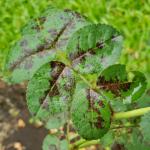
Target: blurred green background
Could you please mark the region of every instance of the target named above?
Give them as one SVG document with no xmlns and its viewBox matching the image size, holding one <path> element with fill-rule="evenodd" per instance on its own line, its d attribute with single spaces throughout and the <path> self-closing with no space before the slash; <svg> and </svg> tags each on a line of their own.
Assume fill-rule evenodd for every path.
<svg viewBox="0 0 150 150">
<path fill-rule="evenodd" d="M 120 0 L 0 0 L 0 70 L 2 70 L 4 64 L 4 60 L 9 50 L 9 48 L 20 36 L 20 31 L 21 27 L 25 25 L 29 20 L 29 19 L 38 15 L 42 11 L 49 5 L 51 4 L 60 8 L 68 8 L 79 12 L 90 19 L 93 23 L 99 23 L 98 22 L 112 25 L 122 32 L 125 38 L 123 53 L 121 57 L 120 62 L 127 65 L 127 70 L 138 70 L 145 73 L 147 77 L 148 81 L 148 86 L 150 89 L 150 0 L 124 0 L 126 1 Z"/>
</svg>

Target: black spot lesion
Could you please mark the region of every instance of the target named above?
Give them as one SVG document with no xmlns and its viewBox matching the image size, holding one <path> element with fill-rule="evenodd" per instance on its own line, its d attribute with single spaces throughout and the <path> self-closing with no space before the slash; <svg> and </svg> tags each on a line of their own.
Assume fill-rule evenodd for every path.
<svg viewBox="0 0 150 150">
<path fill-rule="evenodd" d="M 33 30 L 39 31 L 43 29 L 43 25 L 46 20 L 46 17 L 43 16 L 43 17 L 36 18 L 35 21 L 36 24 L 33 26 L 32 27 Z"/>
<path fill-rule="evenodd" d="M 104 76 L 100 76 L 98 79 L 97 84 L 98 87 L 101 87 L 99 88 L 107 91 L 111 91 L 115 96 L 121 96 L 121 91 L 125 91 L 125 92 L 129 90 L 131 86 L 132 82 L 127 82 L 129 81 L 124 82 L 120 82 L 117 77 L 113 79 L 111 79 L 108 81 L 106 81 Z"/>
<path fill-rule="evenodd" d="M 97 113 L 97 115 L 98 115 L 96 120 L 95 122 L 89 121 L 90 124 L 93 128 L 93 124 L 96 128 L 103 128 L 105 126 L 104 122 L 105 122 L 103 118 L 101 116 L 100 109 L 105 107 L 103 101 L 101 100 L 100 99 L 98 94 L 94 91 L 90 89 L 87 89 L 86 94 L 87 92 L 87 98 L 89 105 L 88 112 L 92 112 L 92 111 Z"/>
<path fill-rule="evenodd" d="M 57 81 L 61 75 L 61 74 L 63 71 L 65 67 L 66 66 L 62 63 L 57 61 L 52 61 L 50 64 L 50 65 L 52 69 L 51 74 L 51 78 L 52 78 L 50 82 L 51 88 L 49 94 L 50 98 L 52 96 L 56 96 L 60 94 L 59 91 L 57 83 Z"/>
<path fill-rule="evenodd" d="M 52 37 L 56 37 L 58 33 L 59 32 L 55 29 L 52 29 L 48 30 L 48 34 L 49 32 Z"/>
<path fill-rule="evenodd" d="M 39 52 L 44 50 L 45 49 L 45 45 L 38 45 L 37 50 Z"/>
<path fill-rule="evenodd" d="M 104 48 L 105 44 L 105 43 L 101 41 L 102 42 L 97 42 L 96 44 L 96 48 L 100 49 Z"/>
<path fill-rule="evenodd" d="M 83 16 L 79 13 L 75 11 L 73 11 L 69 9 L 65 9 L 64 12 L 71 13 L 72 15 L 77 17 L 78 18 L 84 18 L 84 16 Z"/>
<path fill-rule="evenodd" d="M 46 20 L 46 17 L 39 17 L 38 19 L 41 25 L 43 25 Z"/>
<path fill-rule="evenodd" d="M 26 47 L 28 44 L 28 43 L 27 39 L 23 39 L 20 43 L 20 46 L 26 48 Z"/>
<path fill-rule="evenodd" d="M 44 96 L 40 99 L 40 103 L 42 106 L 42 107 L 46 109 L 47 107 L 48 109 L 48 102 L 47 98 L 46 100 L 47 96 L 52 97 L 59 95 L 60 95 L 58 87 L 56 82 L 58 79 L 65 66 L 63 63 L 56 61 L 52 61 L 51 63 L 50 61 L 50 65 L 49 63 L 51 70 L 52 68 L 51 73 L 51 77 L 49 81 L 49 86 L 50 86 L 48 90 L 45 91 Z"/>
<path fill-rule="evenodd" d="M 105 45 L 105 44 L 106 43 L 101 41 L 96 43 L 95 47 L 91 48 L 90 48 L 86 51 L 82 51 L 79 45 L 79 40 L 77 46 L 78 51 L 74 53 L 70 53 L 69 56 L 69 57 L 73 62 L 77 62 L 76 60 L 81 60 L 79 61 L 78 62 L 79 63 L 80 61 L 80 63 L 84 61 L 86 58 L 86 57 L 94 55 L 96 55 L 97 50 L 103 49 Z"/>
</svg>

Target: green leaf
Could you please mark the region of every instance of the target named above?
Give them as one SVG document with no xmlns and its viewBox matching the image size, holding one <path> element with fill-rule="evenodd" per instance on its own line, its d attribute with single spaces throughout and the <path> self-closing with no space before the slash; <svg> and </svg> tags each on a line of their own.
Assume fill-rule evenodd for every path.
<svg viewBox="0 0 150 150">
<path fill-rule="evenodd" d="M 144 141 L 149 143 L 150 145 L 150 113 L 146 113 L 141 119 L 140 125 L 141 131 L 143 135 L 144 139 L 143 138 Z"/>
<path fill-rule="evenodd" d="M 50 64 L 45 64 L 47 65 L 42 66 L 36 73 L 33 78 L 29 81 L 27 89 L 27 104 L 30 111 L 33 115 L 37 112 L 40 106 L 41 101 L 45 96 L 45 94 L 49 88 L 50 84 Z"/>
<path fill-rule="evenodd" d="M 140 138 L 140 134 L 139 131 L 135 130 L 134 130 L 130 137 L 127 144 L 127 141 L 125 144 L 126 149 L 129 150 L 149 150 L 149 146 L 147 145 L 145 145 L 147 144 L 143 142 L 141 136 Z"/>
<path fill-rule="evenodd" d="M 149 102 L 150 98 L 150 96 L 147 92 L 145 95 L 140 98 L 137 102 L 137 104 L 139 108 L 146 107 L 150 106 L 150 100 Z"/>
<path fill-rule="evenodd" d="M 42 149 L 45 150 L 68 150 L 68 144 L 67 140 L 63 139 L 64 140 L 60 140 L 57 136 L 53 135 L 47 135 L 44 140 L 43 142 Z"/>
<path fill-rule="evenodd" d="M 78 14 L 71 11 L 65 11 L 54 8 L 53 9 L 52 7 L 47 10 L 39 17 L 30 21 L 28 25 L 24 27 L 23 31 L 22 32 L 22 38 L 13 46 L 8 55 L 6 66 L 6 69 L 11 71 L 12 73 L 10 79 L 11 82 L 15 82 L 16 83 L 20 82 L 24 80 L 30 80 L 33 75 L 40 67 L 48 62 L 56 60 L 55 56 L 56 51 L 61 50 L 65 52 L 68 41 L 74 32 L 75 32 L 80 28 L 88 24 L 88 22 L 82 17 L 78 15 Z"/>
<path fill-rule="evenodd" d="M 106 147 L 110 147 L 114 142 L 115 136 L 113 131 L 110 131 L 108 132 L 101 138 L 100 143 L 104 148 Z"/>
<path fill-rule="evenodd" d="M 100 90 L 102 90 L 107 93 L 106 94 L 108 96 L 110 96 L 110 99 L 113 99 L 113 96 L 111 94 L 107 94 L 108 93 L 112 93 L 114 96 L 115 97 L 119 97 L 124 100 L 125 103 L 130 103 L 136 101 L 142 96 L 146 89 L 146 85 L 147 85 L 145 76 L 141 73 L 136 71 L 131 72 L 132 76 L 134 76 L 132 80 L 130 79 L 129 78 L 125 69 L 125 67 L 124 65 L 116 64 L 111 66 L 110 66 L 103 71 L 100 75 L 97 81 L 97 84 Z"/>
<path fill-rule="evenodd" d="M 110 101 L 111 105 L 111 107 L 113 110 L 113 112 L 120 112 L 127 111 L 127 106 L 123 103 L 124 102 L 119 99 L 115 99 L 117 100 Z"/>
<path fill-rule="evenodd" d="M 143 140 L 143 136 L 142 136 L 140 128 L 136 127 L 137 128 L 127 129 L 122 129 L 117 131 L 116 129 L 115 131 L 116 135 L 115 137 L 115 141 L 119 144 L 121 144 L 124 149 L 131 150 L 149 150 L 149 143 L 147 143 Z"/>
<path fill-rule="evenodd" d="M 121 35 L 117 30 L 112 27 L 108 25 L 100 24 L 94 25 L 96 24 L 91 24 L 93 25 L 88 25 L 80 29 L 76 32 L 73 35 L 69 41 L 67 48 L 68 57 L 70 58 L 75 69 L 84 74 L 91 73 L 98 73 L 108 66 L 115 63 L 118 59 L 120 56 L 122 47 L 122 43 L 123 39 Z"/>
<path fill-rule="evenodd" d="M 52 135 L 47 135 L 44 140 L 43 143 L 42 149 L 45 150 L 59 150 L 59 146 L 58 148 L 59 144 L 59 140 L 56 136 Z"/>
<path fill-rule="evenodd" d="M 76 129 L 80 135 L 81 136 L 86 139 L 88 139 L 88 140 L 101 138 L 109 129 L 110 125 L 110 121 L 111 113 L 108 103 L 105 101 L 104 101 L 103 97 L 92 89 L 91 89 L 85 84 L 81 82 L 77 84 L 73 100 L 72 105 L 72 107 L 71 111 L 73 124 L 74 124 Z"/>
<path fill-rule="evenodd" d="M 133 71 L 134 77 L 132 81 L 133 81 L 133 84 L 131 85 L 132 91 L 133 89 L 132 97 L 132 101 L 136 101 L 138 99 L 145 93 L 147 85 L 147 82 L 145 77 L 144 74 L 138 71 L 134 71 L 134 73 Z"/>
<path fill-rule="evenodd" d="M 47 122 L 45 126 L 47 129 L 56 129 L 57 127 L 57 129 L 66 123 L 66 121 L 68 118 L 68 114 L 65 112 L 64 112 L 50 116 L 48 121 Z"/>
</svg>

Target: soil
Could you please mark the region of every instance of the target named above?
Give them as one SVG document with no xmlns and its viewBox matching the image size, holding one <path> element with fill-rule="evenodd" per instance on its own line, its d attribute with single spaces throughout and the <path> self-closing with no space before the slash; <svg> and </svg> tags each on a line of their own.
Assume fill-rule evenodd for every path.
<svg viewBox="0 0 150 150">
<path fill-rule="evenodd" d="M 27 109 L 26 103 L 25 92 L 25 84 L 19 85 L 20 84 L 13 85 L 9 85 L 0 80 L 0 150 L 41 150 L 42 148 L 41 149 L 42 142 L 45 136 L 47 135 L 48 131 L 42 127 L 38 128 L 29 123 L 29 120 L 31 116 Z"/>
</svg>

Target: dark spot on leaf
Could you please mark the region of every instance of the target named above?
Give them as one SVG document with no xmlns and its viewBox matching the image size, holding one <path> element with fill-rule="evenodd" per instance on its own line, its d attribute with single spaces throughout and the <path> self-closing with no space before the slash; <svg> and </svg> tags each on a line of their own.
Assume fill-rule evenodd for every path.
<svg viewBox="0 0 150 150">
<path fill-rule="evenodd" d="M 24 40 L 20 42 L 20 46 L 25 47 L 27 46 L 28 42 L 25 38 Z"/>
<path fill-rule="evenodd" d="M 117 36 L 113 35 L 111 39 L 112 41 L 116 41 L 120 36 Z"/>
<path fill-rule="evenodd" d="M 49 91 L 49 96 L 54 96 L 59 95 L 59 91 L 57 86 L 57 82 L 56 84 L 57 80 L 61 74 L 63 70 L 65 67 L 65 65 L 63 63 L 55 61 L 52 61 L 50 65 L 51 65 L 52 71 L 51 73 L 52 79 L 50 82 L 51 88 L 52 86 L 50 93 Z"/>
<path fill-rule="evenodd" d="M 110 91 L 117 96 L 121 96 L 121 91 L 126 91 L 130 88 L 131 84 L 131 82 L 120 82 L 117 78 L 113 80 L 111 79 L 108 81 L 107 82 L 103 76 L 100 76 L 98 79 L 97 85 L 102 89 L 108 91 Z"/>
<path fill-rule="evenodd" d="M 46 21 L 46 17 L 39 17 L 38 19 L 40 23 L 40 25 L 44 25 L 42 24 Z"/>
<path fill-rule="evenodd" d="M 45 47 L 43 46 L 45 45 L 40 45 L 37 47 L 37 51 L 43 51 Z"/>
<path fill-rule="evenodd" d="M 27 60 L 26 63 L 24 65 L 24 69 L 28 70 L 28 69 L 32 68 L 33 62 L 33 60 L 31 58 L 28 62 Z"/>
<path fill-rule="evenodd" d="M 64 12 L 68 12 L 72 14 L 74 17 L 76 14 L 77 18 L 83 18 L 83 16 L 81 16 L 81 14 L 77 12 L 73 12 L 73 11 L 69 9 L 65 9 Z"/>
<path fill-rule="evenodd" d="M 102 128 L 103 127 L 102 123 L 104 122 L 103 118 L 101 116 L 100 109 L 104 107 L 104 106 L 103 102 L 99 99 L 99 95 L 97 93 L 90 89 L 88 89 L 86 93 L 87 93 L 87 99 L 89 103 L 89 110 L 87 111 L 91 112 L 92 111 L 97 113 L 98 114 L 97 121 L 95 122 L 90 121 L 89 123 L 90 123 L 92 127 L 93 125 L 93 123 L 96 128 Z M 98 104 L 99 107 L 95 107 L 97 106 L 94 104 Z"/>
<path fill-rule="evenodd" d="M 51 74 L 54 81 L 58 78 L 60 74 L 63 70 L 65 66 L 63 63 L 55 61 L 52 61 L 51 63 L 52 73 Z"/>
<path fill-rule="evenodd" d="M 58 89 L 57 85 L 54 85 L 52 89 L 49 93 L 50 98 L 51 97 L 56 96 L 60 94 Z"/>
<path fill-rule="evenodd" d="M 46 18 L 45 17 L 42 17 L 35 19 L 36 23 L 37 24 L 33 26 L 32 29 L 39 31 L 43 29 L 43 24 L 46 20 Z"/>
<path fill-rule="evenodd" d="M 42 100 L 41 98 L 40 103 L 42 104 L 42 108 L 48 110 L 49 107 L 47 106 L 49 106 L 48 102 L 49 101 L 44 99 Z"/>
<path fill-rule="evenodd" d="M 100 49 L 102 49 L 103 48 L 105 43 L 103 42 L 98 42 L 97 44 L 96 42 L 96 47 Z"/>
<path fill-rule="evenodd" d="M 37 30 L 35 31 L 40 31 L 41 29 L 41 28 L 37 23 L 37 25 L 32 27 L 32 29 Z"/>
<path fill-rule="evenodd" d="M 93 124 L 96 126 L 94 127 L 101 128 L 102 128 L 102 119 L 99 115 L 97 118 L 97 122 Z"/>
<path fill-rule="evenodd" d="M 56 37 L 58 33 L 59 32 L 55 29 L 50 29 L 48 32 L 48 34 L 49 32 L 52 37 Z"/>
<path fill-rule="evenodd" d="M 76 58 L 82 57 L 83 57 L 83 56 L 85 53 L 81 51 L 78 51 L 76 54 L 70 53 L 70 56 L 69 56 L 71 60 L 78 59 Z"/>
<path fill-rule="evenodd" d="M 63 34 L 68 27 L 69 27 L 72 22 L 70 21 L 68 21 L 61 29 L 59 33 L 58 32 L 56 37 L 52 43 L 50 47 L 51 48 L 55 48 L 56 44 L 61 36 L 62 34 L 63 36 Z"/>
<path fill-rule="evenodd" d="M 66 91 L 70 91 L 71 90 L 75 83 L 74 84 L 74 79 L 69 79 L 71 80 L 67 81 L 65 85 L 64 86 L 64 87 Z"/>
<path fill-rule="evenodd" d="M 41 98 L 39 102 L 40 102 L 40 103 L 43 107 L 44 108 L 46 109 L 48 106 L 48 101 L 46 99 L 47 94 L 49 93 L 49 88 L 48 90 L 44 92 L 44 96 Z"/>
<path fill-rule="evenodd" d="M 72 144 L 79 140 L 80 140 L 80 136 L 76 136 L 76 137 L 70 140 L 71 145 Z"/>
<path fill-rule="evenodd" d="M 64 135 L 62 135 L 58 138 L 61 140 L 67 139 L 66 138 L 66 136 Z"/>
<path fill-rule="evenodd" d="M 122 144 L 116 143 L 115 142 L 111 148 L 113 150 L 125 150 L 125 146 Z"/>
</svg>

